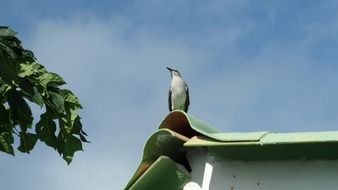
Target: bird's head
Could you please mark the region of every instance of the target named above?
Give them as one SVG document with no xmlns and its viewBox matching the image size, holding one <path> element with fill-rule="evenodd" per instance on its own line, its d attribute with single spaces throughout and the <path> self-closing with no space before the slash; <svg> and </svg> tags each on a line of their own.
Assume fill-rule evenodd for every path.
<svg viewBox="0 0 338 190">
<path fill-rule="evenodd" d="M 176 69 L 174 69 L 167 67 L 167 68 L 169 71 L 171 75 L 171 77 L 176 76 L 181 77 L 181 76 L 180 72 Z"/>
</svg>

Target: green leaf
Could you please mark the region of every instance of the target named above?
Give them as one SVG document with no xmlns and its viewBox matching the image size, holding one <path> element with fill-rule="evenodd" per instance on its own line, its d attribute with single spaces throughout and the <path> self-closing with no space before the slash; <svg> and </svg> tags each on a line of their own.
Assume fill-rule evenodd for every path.
<svg viewBox="0 0 338 190">
<path fill-rule="evenodd" d="M 25 100 L 14 90 L 12 90 L 9 98 L 8 103 L 10 107 L 10 118 L 12 122 L 14 125 L 19 124 L 22 130 L 25 131 L 32 126 L 33 119 L 31 110 L 29 106 Z"/>
<path fill-rule="evenodd" d="M 43 66 L 35 62 L 30 63 L 20 64 L 20 73 L 18 75 L 19 77 L 24 78 L 24 77 L 31 76 L 31 75 L 39 73 L 41 68 L 43 68 Z"/>
<path fill-rule="evenodd" d="M 56 130 L 56 125 L 49 113 L 47 112 L 43 114 L 40 116 L 40 120 L 36 125 L 36 132 L 38 136 L 41 141 L 45 142 L 45 144 L 56 149 L 57 147 L 57 138 L 55 134 Z"/>
<path fill-rule="evenodd" d="M 0 101 L 4 99 L 5 99 L 5 95 L 11 88 L 12 87 L 2 82 L 1 77 L 0 79 Z"/>
<path fill-rule="evenodd" d="M 32 102 L 33 102 L 41 106 L 42 106 L 44 102 L 42 97 L 35 86 L 30 83 L 29 80 L 22 80 L 19 85 L 22 91 L 24 96 Z"/>
<path fill-rule="evenodd" d="M 48 73 L 44 73 L 39 77 L 40 81 L 40 84 L 44 86 L 46 88 L 50 83 L 53 84 L 61 85 L 65 84 L 65 82 L 62 77 L 61 78 L 58 74 L 50 72 L 46 72 Z"/>
<path fill-rule="evenodd" d="M 80 136 L 80 140 L 83 142 L 85 142 L 89 143 L 91 142 L 87 140 L 85 136 L 87 136 L 87 135 L 82 129 L 82 125 L 80 121 L 80 117 L 77 117 L 74 122 L 74 125 L 72 130 L 72 134 L 75 134 Z"/>
<path fill-rule="evenodd" d="M 62 155 L 64 151 L 65 139 L 65 138 L 61 130 L 60 129 L 57 139 L 57 150 L 60 155 Z"/>
<path fill-rule="evenodd" d="M 83 142 L 90 143 L 90 141 L 88 141 L 84 135 L 80 133 L 79 136 L 80 136 L 80 140 Z"/>
<path fill-rule="evenodd" d="M 72 160 L 75 152 L 78 151 L 82 150 L 82 145 L 80 139 L 79 139 L 72 135 L 70 135 L 66 140 L 65 145 L 64 143 L 64 148 L 63 157 L 65 161 L 66 161 L 69 165 Z"/>
<path fill-rule="evenodd" d="M 10 124 L 9 119 L 9 110 L 6 109 L 4 105 L 0 104 L 0 128 L 2 123 L 3 125 L 7 124 Z"/>
<path fill-rule="evenodd" d="M 5 152 L 14 156 L 14 151 L 10 141 L 8 138 L 8 136 L 6 139 L 6 136 L 10 135 L 8 133 L 7 135 L 2 133 L 1 135 L 0 133 L 0 151 L 1 151 Z"/>
<path fill-rule="evenodd" d="M 18 150 L 22 152 L 29 153 L 34 147 L 36 143 L 38 138 L 36 134 L 20 132 L 20 147 L 19 145 Z"/>
<path fill-rule="evenodd" d="M 79 107 L 79 108 L 83 108 L 82 107 L 78 99 L 71 91 L 66 89 L 63 89 L 59 91 L 59 93 L 62 97 L 63 95 L 64 100 L 69 103 L 71 103 Z"/>
<path fill-rule="evenodd" d="M 17 33 L 12 30 L 7 26 L 0 26 L 0 37 L 7 36 L 15 36 Z"/>
<path fill-rule="evenodd" d="M 53 110 L 58 113 L 63 113 L 65 112 L 65 108 L 64 101 L 63 97 L 57 93 L 50 91 L 49 94 L 49 104 L 48 104 L 52 110 Z"/>
<path fill-rule="evenodd" d="M 1 78 L 9 85 L 10 85 L 17 82 L 19 80 L 18 73 L 20 69 L 19 65 L 15 62 L 16 60 L 16 58 L 9 58 L 6 56 L 3 55 L 6 54 L 14 54 L 9 56 L 11 56 L 17 57 L 16 56 L 15 53 L 10 49 L 7 50 L 11 52 L 6 52 L 4 53 L 0 52 L 0 78 Z"/>
<path fill-rule="evenodd" d="M 71 133 L 73 129 L 75 120 L 79 117 L 77 113 L 77 111 L 76 107 L 71 105 L 67 105 L 66 108 L 66 113 L 65 117 L 62 117 L 62 122 L 63 120 L 64 127 L 66 130 L 67 134 Z"/>
</svg>

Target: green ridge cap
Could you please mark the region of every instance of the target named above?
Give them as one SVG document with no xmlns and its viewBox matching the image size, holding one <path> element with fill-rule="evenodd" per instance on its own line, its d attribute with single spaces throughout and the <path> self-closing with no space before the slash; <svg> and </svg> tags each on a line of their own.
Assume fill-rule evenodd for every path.
<svg viewBox="0 0 338 190">
<path fill-rule="evenodd" d="M 207 136 L 212 138 L 213 134 L 216 134 L 221 132 L 220 130 L 216 129 L 205 123 L 196 117 L 179 110 L 175 110 L 175 111 L 170 112 L 161 123 L 159 127 L 160 129 L 163 128 L 167 128 L 178 133 L 187 137 L 190 138 L 197 135 Z"/>
</svg>

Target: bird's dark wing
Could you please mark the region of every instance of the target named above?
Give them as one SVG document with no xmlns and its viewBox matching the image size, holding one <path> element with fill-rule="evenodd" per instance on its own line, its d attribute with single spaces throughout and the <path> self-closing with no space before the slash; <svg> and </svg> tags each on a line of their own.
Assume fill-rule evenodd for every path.
<svg viewBox="0 0 338 190">
<path fill-rule="evenodd" d="M 169 90 L 168 99 L 169 111 L 172 111 L 172 103 L 171 98 L 172 92 L 170 88 Z"/>
<path fill-rule="evenodd" d="M 186 97 L 185 108 L 185 112 L 189 111 L 188 110 L 188 108 L 190 104 L 189 91 L 188 86 L 186 86 Z"/>
</svg>

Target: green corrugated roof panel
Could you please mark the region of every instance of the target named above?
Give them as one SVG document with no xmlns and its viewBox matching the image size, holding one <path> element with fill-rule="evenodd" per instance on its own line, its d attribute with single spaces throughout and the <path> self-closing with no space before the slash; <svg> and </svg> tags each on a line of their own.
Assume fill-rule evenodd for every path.
<svg viewBox="0 0 338 190">
<path fill-rule="evenodd" d="M 328 143 L 332 142 L 334 143 L 338 143 L 338 131 L 329 131 L 325 132 L 324 131 L 320 132 L 308 132 L 288 133 L 270 133 L 260 140 L 262 144 L 281 144 L 288 143 L 286 144 L 301 143 Z"/>
<path fill-rule="evenodd" d="M 187 146 L 220 146 L 253 145 L 261 145 L 259 146 L 267 145 L 288 144 L 323 143 L 338 143 L 338 131 L 330 131 L 326 132 L 309 132 L 287 133 L 261 132 L 253 132 L 231 133 L 223 133 L 215 134 L 208 136 L 204 136 L 192 138 L 184 144 Z"/>
<path fill-rule="evenodd" d="M 229 135 L 227 134 L 220 134 L 218 140 L 216 140 L 210 137 L 195 137 L 186 142 L 183 146 L 190 147 L 207 147 L 210 153 L 217 157 L 222 157 L 223 159 L 236 160 L 288 160 L 321 159 L 338 159 L 338 131 L 333 131 L 329 132 L 311 132 L 289 133 L 273 133 L 265 132 L 257 141 L 241 141 L 243 140 L 233 141 L 233 135 L 237 136 L 251 136 L 253 133 L 238 133 Z M 223 139 L 221 142 L 219 139 Z"/>
<path fill-rule="evenodd" d="M 129 187 L 129 190 L 177 190 L 182 189 L 182 186 L 189 180 L 190 176 L 188 172 L 184 168 L 173 161 L 168 157 L 164 156 L 160 156 L 151 166 L 148 170 L 144 172 L 142 176 Z"/>
<path fill-rule="evenodd" d="M 184 144 L 188 139 L 179 134 L 167 129 L 160 129 L 150 136 L 145 145 L 141 162 L 138 168 L 133 176 L 125 188 L 126 189 L 130 188 L 143 174 L 144 172 L 148 170 L 157 159 L 161 156 L 165 156 L 169 157 L 177 163 L 184 165 L 188 164 L 187 163 L 184 153 L 181 150 Z"/>
</svg>

